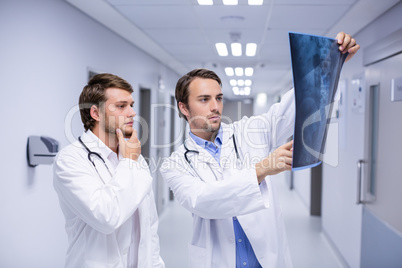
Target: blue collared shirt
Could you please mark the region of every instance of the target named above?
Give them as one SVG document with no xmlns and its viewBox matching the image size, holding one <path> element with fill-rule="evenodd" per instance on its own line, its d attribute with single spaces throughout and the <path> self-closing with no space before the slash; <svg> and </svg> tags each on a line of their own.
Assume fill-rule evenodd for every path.
<svg viewBox="0 0 402 268">
<path fill-rule="evenodd" d="M 233 217 L 233 223 L 235 235 L 236 243 L 236 268 L 260 268 L 261 266 L 258 261 L 253 250 L 251 245 L 245 233 L 236 217 Z M 210 141 L 205 140 L 195 135 L 190 131 L 190 137 L 200 146 L 209 152 L 219 164 L 220 163 L 220 159 L 222 140 L 222 127 L 220 127 L 218 134 L 215 139 L 214 143 Z"/>
</svg>

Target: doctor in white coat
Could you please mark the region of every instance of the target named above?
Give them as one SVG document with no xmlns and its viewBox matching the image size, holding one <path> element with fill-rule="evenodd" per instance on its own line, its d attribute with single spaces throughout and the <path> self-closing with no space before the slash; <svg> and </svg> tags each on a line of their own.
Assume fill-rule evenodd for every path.
<svg viewBox="0 0 402 268">
<path fill-rule="evenodd" d="M 133 129 L 133 118 L 136 114 L 132 108 L 134 101 L 131 95 L 133 91 L 131 85 L 119 77 L 111 74 L 99 74 L 92 78 L 82 92 L 79 101 L 81 116 L 85 130 L 79 140 L 62 149 L 58 154 L 54 164 L 54 187 L 59 197 L 60 205 L 66 220 L 66 228 L 69 244 L 66 256 L 65 267 L 117 267 L 121 268 L 148 267 L 165 267 L 159 253 L 158 220 L 152 189 L 152 178 L 147 164 L 141 155 L 141 148 L 136 133 Z"/>
<path fill-rule="evenodd" d="M 280 209 L 269 176 L 291 169 L 292 153 L 292 142 L 286 142 L 293 133 L 295 111 L 293 89 L 285 94 L 280 102 L 272 106 L 267 113 L 249 118 L 245 117 L 239 121 L 229 124 L 221 123 L 221 115 L 223 107 L 220 78 L 214 72 L 204 69 L 196 69 L 183 76 L 178 82 L 176 88 L 176 98 L 180 113 L 188 122 L 190 127 L 190 137 L 161 165 L 161 173 L 180 204 L 193 214 L 193 235 L 189 247 L 190 267 L 214 267 L 218 268 L 247 267 L 288 267 L 292 266 Z M 350 53 L 349 59 L 360 48 L 350 36 L 340 32 L 337 37 L 339 39 L 340 49 Z"/>
</svg>

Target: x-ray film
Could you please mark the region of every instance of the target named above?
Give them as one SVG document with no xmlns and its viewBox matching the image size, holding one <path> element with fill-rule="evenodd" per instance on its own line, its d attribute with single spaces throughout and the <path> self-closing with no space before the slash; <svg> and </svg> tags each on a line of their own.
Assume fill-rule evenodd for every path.
<svg viewBox="0 0 402 268">
<path fill-rule="evenodd" d="M 319 165 L 322 161 L 324 153 L 327 133 L 329 122 L 332 112 L 332 108 L 336 91 L 342 66 L 348 54 L 342 54 L 338 48 L 337 40 L 331 38 L 290 32 L 289 37 L 291 58 L 295 96 L 296 111 L 293 150 L 293 157 L 292 170 L 296 170 L 313 167 Z"/>
</svg>

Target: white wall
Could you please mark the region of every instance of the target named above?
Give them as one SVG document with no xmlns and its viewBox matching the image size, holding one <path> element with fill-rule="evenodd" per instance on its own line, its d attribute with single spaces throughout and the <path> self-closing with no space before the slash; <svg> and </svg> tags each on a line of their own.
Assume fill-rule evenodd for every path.
<svg viewBox="0 0 402 268">
<path fill-rule="evenodd" d="M 97 71 L 114 73 L 128 80 L 135 88 L 134 99 L 138 100 L 140 84 L 155 90 L 158 86 L 158 77 L 162 76 L 167 88 L 173 88 L 179 76 L 148 55 L 144 53 L 91 19 L 62 0 L 3 0 L 0 4 L 0 45 L 1 103 L 0 107 L 2 131 L 0 135 L 1 156 L 0 203 L 1 220 L 0 225 L 0 267 L 62 267 L 67 244 L 63 217 L 52 184 L 52 165 L 44 165 L 33 168 L 28 167 L 26 159 L 26 147 L 27 137 L 31 135 L 45 135 L 59 140 L 61 148 L 70 143 L 64 131 L 66 115 L 77 104 L 79 95 L 87 80 L 87 67 Z M 83 129 L 77 113 L 71 123 L 72 133 L 77 137 Z M 157 92 L 152 92 L 152 100 L 157 101 Z"/>
</svg>

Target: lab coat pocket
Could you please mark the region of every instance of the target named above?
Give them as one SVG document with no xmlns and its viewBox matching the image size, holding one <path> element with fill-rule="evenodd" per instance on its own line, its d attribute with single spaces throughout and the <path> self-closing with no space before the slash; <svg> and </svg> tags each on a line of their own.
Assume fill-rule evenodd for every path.
<svg viewBox="0 0 402 268">
<path fill-rule="evenodd" d="M 189 252 L 189 267 L 192 268 L 206 268 L 206 249 L 189 244 L 188 248 Z"/>
</svg>

